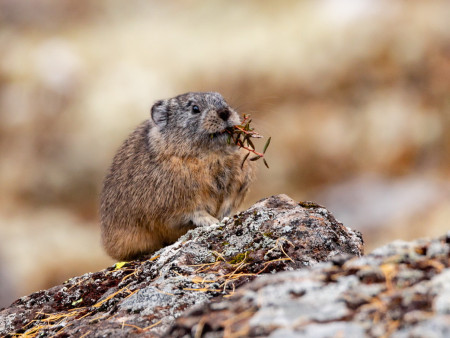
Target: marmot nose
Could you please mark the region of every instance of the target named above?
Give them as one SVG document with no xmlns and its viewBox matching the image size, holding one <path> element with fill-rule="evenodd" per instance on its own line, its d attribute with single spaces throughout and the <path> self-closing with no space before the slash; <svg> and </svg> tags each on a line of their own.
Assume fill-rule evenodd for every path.
<svg viewBox="0 0 450 338">
<path fill-rule="evenodd" d="M 230 115 L 230 111 L 227 109 L 222 109 L 218 111 L 218 115 L 223 121 L 227 121 Z"/>
</svg>

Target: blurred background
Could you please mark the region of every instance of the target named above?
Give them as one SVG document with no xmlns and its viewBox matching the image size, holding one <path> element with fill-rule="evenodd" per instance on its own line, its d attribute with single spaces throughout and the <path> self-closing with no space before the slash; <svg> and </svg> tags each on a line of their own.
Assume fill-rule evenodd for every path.
<svg viewBox="0 0 450 338">
<path fill-rule="evenodd" d="M 218 91 L 242 113 L 250 113 L 257 131 L 273 138 L 267 154 L 270 170 L 260 164 L 259 176 L 243 208 L 273 194 L 285 193 L 297 200 L 311 200 L 325 206 L 344 224 L 363 233 L 367 251 L 392 240 L 442 235 L 450 228 L 450 1 L 440 1 L 320 0 L 316 1 L 138 1 L 0 0 L 0 307 L 25 294 L 61 283 L 72 276 L 101 269 L 114 263 L 101 249 L 98 214 L 98 199 L 103 177 L 117 148 L 139 122 L 147 118 L 153 101 L 189 91 Z"/>
</svg>

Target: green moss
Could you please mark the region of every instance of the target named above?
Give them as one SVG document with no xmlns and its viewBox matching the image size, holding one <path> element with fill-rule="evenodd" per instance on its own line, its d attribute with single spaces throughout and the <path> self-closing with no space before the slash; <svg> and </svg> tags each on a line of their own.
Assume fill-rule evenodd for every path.
<svg viewBox="0 0 450 338">
<path fill-rule="evenodd" d="M 126 264 L 129 262 L 123 261 L 115 263 L 114 267 L 116 271 L 117 270 L 121 268 Z"/>
<path fill-rule="evenodd" d="M 249 250 L 244 253 L 240 253 L 233 257 L 229 262 L 231 264 L 237 264 L 243 262 L 244 260 L 249 261 L 253 260 L 249 257 L 249 254 L 253 252 L 253 250 Z"/>
<path fill-rule="evenodd" d="M 80 298 L 80 299 L 71 303 L 72 306 L 75 306 L 81 303 L 82 301 L 83 303 L 83 298 Z"/>
<path fill-rule="evenodd" d="M 243 253 L 239 253 L 230 260 L 229 263 L 234 264 L 236 264 L 242 262 L 245 258 L 245 254 Z"/>
<path fill-rule="evenodd" d="M 319 208 L 323 207 L 318 204 L 314 202 L 308 201 L 302 201 L 304 202 L 299 202 L 298 204 L 303 207 L 306 208 L 310 209 L 313 208 Z"/>
</svg>

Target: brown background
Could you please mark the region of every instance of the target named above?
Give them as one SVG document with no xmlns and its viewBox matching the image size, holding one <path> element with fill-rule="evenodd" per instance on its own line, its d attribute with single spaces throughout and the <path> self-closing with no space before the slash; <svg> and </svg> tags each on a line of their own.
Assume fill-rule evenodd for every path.
<svg viewBox="0 0 450 338">
<path fill-rule="evenodd" d="M 114 262 L 103 253 L 99 243 L 98 196 L 103 176 L 116 149 L 134 126 L 147 117 L 153 101 L 189 91 L 218 91 L 241 112 L 252 114 L 254 126 L 263 134 L 273 138 L 267 155 L 270 171 L 261 166 L 258 179 L 244 207 L 272 194 L 285 193 L 297 200 L 312 200 L 324 205 L 344 224 L 363 232 L 367 251 L 394 239 L 408 239 L 442 234 L 449 229 L 450 211 L 450 30 L 448 1 L 235 1 L 42 1 L 9 0 L 0 3 L 0 306 L 24 294 L 62 282 L 71 276 L 100 269 Z"/>
</svg>

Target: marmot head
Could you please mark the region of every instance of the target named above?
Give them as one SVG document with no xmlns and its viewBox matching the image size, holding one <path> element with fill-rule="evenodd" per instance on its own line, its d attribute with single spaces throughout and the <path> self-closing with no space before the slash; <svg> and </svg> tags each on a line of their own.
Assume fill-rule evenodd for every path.
<svg viewBox="0 0 450 338">
<path fill-rule="evenodd" d="M 185 144 L 191 147 L 213 150 L 236 148 L 228 145 L 227 140 L 229 135 L 226 131 L 227 128 L 240 124 L 240 118 L 237 112 L 230 107 L 219 93 L 213 92 L 191 92 L 169 99 L 156 101 L 151 110 L 151 116 L 154 123 L 163 138 L 172 144 L 176 144 L 181 146 Z"/>
</svg>

